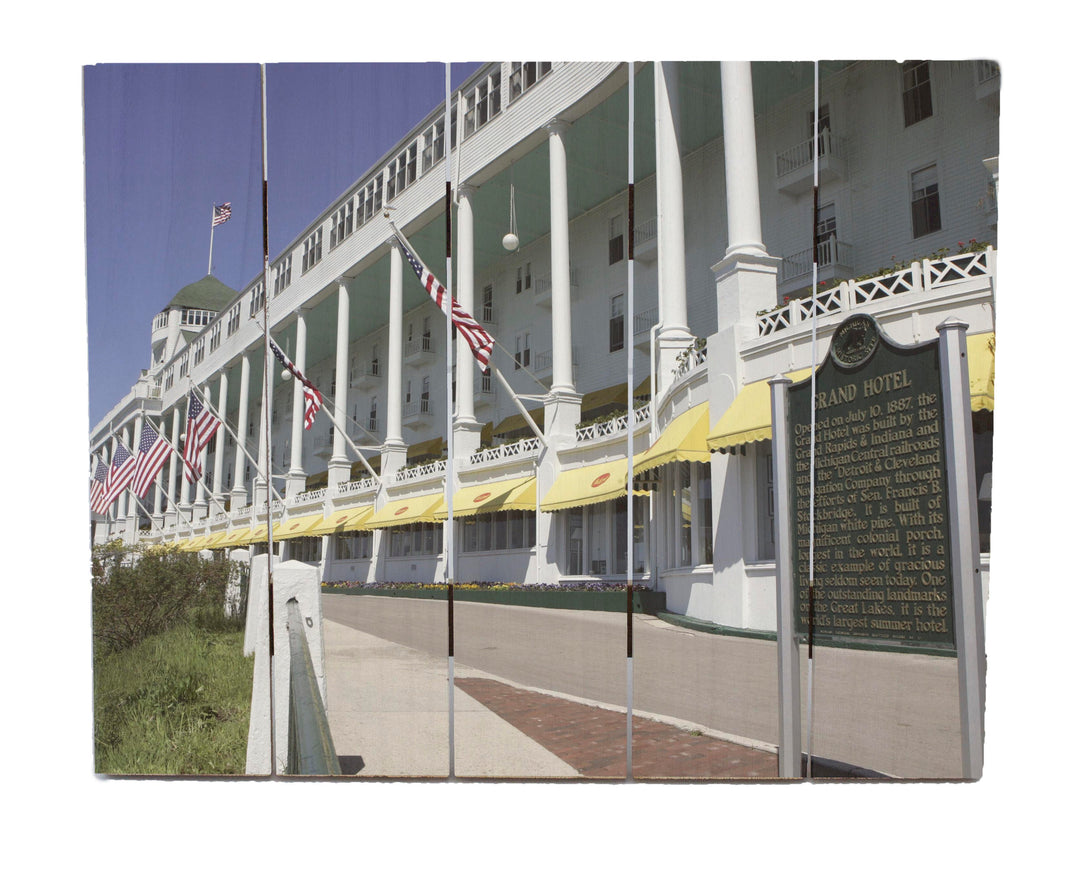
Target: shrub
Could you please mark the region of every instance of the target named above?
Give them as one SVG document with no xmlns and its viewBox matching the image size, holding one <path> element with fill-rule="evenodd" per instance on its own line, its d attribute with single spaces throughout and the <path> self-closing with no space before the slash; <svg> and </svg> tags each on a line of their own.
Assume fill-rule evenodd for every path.
<svg viewBox="0 0 1080 877">
<path fill-rule="evenodd" d="M 92 605 L 95 653 L 104 654 L 129 647 L 152 635 L 162 632 L 185 620 L 190 620 L 201 626 L 219 629 L 226 624 L 224 610 L 226 590 L 231 575 L 237 575 L 236 564 L 226 560 L 206 560 L 193 553 L 183 553 L 157 547 L 149 549 L 124 548 L 115 542 L 95 549 L 93 554 Z"/>
</svg>

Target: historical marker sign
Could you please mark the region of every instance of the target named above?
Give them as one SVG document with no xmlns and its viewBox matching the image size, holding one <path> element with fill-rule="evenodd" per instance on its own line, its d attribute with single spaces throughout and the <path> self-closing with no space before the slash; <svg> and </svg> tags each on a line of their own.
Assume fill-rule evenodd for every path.
<svg viewBox="0 0 1080 877">
<path fill-rule="evenodd" d="M 837 327 L 828 356 L 816 374 L 814 588 L 814 637 L 953 647 L 955 643 L 943 395 L 938 341 L 912 346 L 897 345 L 882 334 L 874 318 L 858 314 Z M 793 493 L 790 509 L 797 631 L 806 634 L 809 620 L 811 381 L 791 385 L 789 396 L 788 439 L 791 450 L 788 464 Z"/>
</svg>

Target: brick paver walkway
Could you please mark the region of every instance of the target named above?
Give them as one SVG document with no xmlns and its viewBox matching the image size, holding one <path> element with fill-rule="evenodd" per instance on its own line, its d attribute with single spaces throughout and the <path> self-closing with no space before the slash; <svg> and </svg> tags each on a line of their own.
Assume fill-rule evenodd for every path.
<svg viewBox="0 0 1080 877">
<path fill-rule="evenodd" d="M 517 688 L 489 678 L 455 678 L 456 686 L 589 778 L 625 778 L 626 715 L 615 711 Z M 633 722 L 633 776 L 639 778 L 775 778 L 777 774 L 777 755 L 687 731 L 656 721 L 635 716 Z"/>
</svg>

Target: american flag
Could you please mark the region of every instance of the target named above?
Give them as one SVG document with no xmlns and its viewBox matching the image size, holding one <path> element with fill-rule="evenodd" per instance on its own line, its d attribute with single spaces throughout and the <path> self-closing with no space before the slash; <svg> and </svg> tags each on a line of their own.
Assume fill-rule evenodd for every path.
<svg viewBox="0 0 1080 877">
<path fill-rule="evenodd" d="M 189 406 L 183 457 L 185 468 L 185 475 L 189 483 L 197 481 L 202 472 L 199 460 L 200 453 L 213 437 L 221 422 L 200 402 L 193 390 L 189 394 Z"/>
<path fill-rule="evenodd" d="M 214 205 L 213 212 L 212 228 L 227 221 L 231 216 L 231 202 L 227 202 L 221 205 Z"/>
<path fill-rule="evenodd" d="M 406 257 L 420 281 L 438 307 L 446 313 L 446 299 L 450 298 L 452 322 L 467 342 L 482 371 L 488 370 L 494 342 L 492 338 L 452 296 L 448 296 L 445 288 L 413 252 L 402 234 L 395 227 L 395 232 Z"/>
<path fill-rule="evenodd" d="M 311 381 L 306 378 L 271 338 L 269 342 L 273 354 L 296 379 L 303 385 L 304 407 L 304 430 L 310 429 L 314 422 L 316 415 L 322 404 L 322 396 Z"/>
<path fill-rule="evenodd" d="M 123 444 L 118 444 L 112 460 L 112 464 L 106 477 L 103 495 L 101 501 L 101 507 L 107 509 L 120 495 L 131 481 L 135 471 L 135 459 Z"/>
<path fill-rule="evenodd" d="M 143 422 L 136 460 L 135 473 L 133 479 L 133 489 L 138 498 L 143 498 L 167 459 L 171 450 L 171 445 L 161 435 L 156 432 L 149 422 Z"/>
<path fill-rule="evenodd" d="M 102 503 L 104 497 L 105 487 L 105 483 L 108 472 L 108 468 L 103 460 L 98 459 L 95 473 L 92 480 L 90 495 L 91 511 L 104 515 L 107 511 L 107 506 Z"/>
</svg>

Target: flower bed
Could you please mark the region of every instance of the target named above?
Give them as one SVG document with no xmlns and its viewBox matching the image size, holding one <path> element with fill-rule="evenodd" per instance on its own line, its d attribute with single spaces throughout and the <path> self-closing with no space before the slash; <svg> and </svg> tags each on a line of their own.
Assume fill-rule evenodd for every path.
<svg viewBox="0 0 1080 877">
<path fill-rule="evenodd" d="M 454 601 L 479 602 L 533 607 L 626 612 L 626 584 L 593 581 L 589 582 L 525 584 L 492 582 L 474 582 L 454 584 Z M 323 593 L 446 600 L 447 586 L 443 584 L 398 582 L 364 583 L 360 582 L 323 582 Z M 653 614 L 666 608 L 665 594 L 653 591 L 643 586 L 634 585 L 632 596 L 632 612 Z"/>
</svg>

